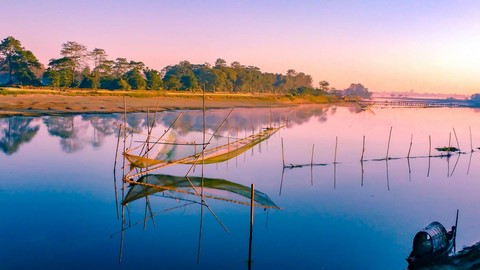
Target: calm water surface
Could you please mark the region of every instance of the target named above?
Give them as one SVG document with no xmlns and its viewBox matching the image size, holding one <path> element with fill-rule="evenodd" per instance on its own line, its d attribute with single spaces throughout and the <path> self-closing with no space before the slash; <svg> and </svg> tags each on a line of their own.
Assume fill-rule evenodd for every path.
<svg viewBox="0 0 480 270">
<path fill-rule="evenodd" d="M 480 189 L 480 129 L 478 125 L 479 110 L 452 108 L 402 109 L 396 108 L 373 108 L 373 112 L 344 107 L 304 106 L 297 108 L 257 109 L 236 109 L 216 137 L 212 138 L 211 146 L 249 135 L 271 125 L 279 125 L 288 120 L 288 125 L 266 141 L 234 159 L 218 164 L 204 165 L 205 177 L 224 179 L 247 186 L 253 183 L 256 189 L 268 195 L 282 210 L 256 208 L 252 250 L 252 269 L 405 269 L 414 234 L 432 221 L 439 221 L 448 228 L 454 224 L 456 208 L 460 210 L 457 246 L 462 247 L 480 241 L 479 195 Z M 122 194 L 120 182 L 114 185 L 113 170 L 119 125 L 123 122 L 123 115 L 104 115 L 48 116 L 35 118 L 15 117 L 0 119 L 0 202 L 3 217 L 0 223 L 0 269 L 247 269 L 249 238 L 249 207 L 223 201 L 206 199 L 211 208 L 228 230 L 228 234 L 206 208 L 188 202 L 197 199 L 191 196 L 166 192 L 138 200 L 123 208 L 126 228 L 122 234 L 122 207 L 117 207 Z M 174 126 L 177 142 L 202 142 L 202 112 L 185 110 L 183 115 Z M 133 148 L 146 132 L 147 114 L 128 114 L 127 123 L 137 133 L 126 145 Z M 207 115 L 208 140 L 230 110 L 208 110 Z M 430 135 L 433 155 L 440 154 L 433 148 L 458 144 L 465 154 L 428 159 Z M 168 128 L 180 111 L 157 113 L 154 133 L 158 135 Z M 191 166 L 179 165 L 166 168 L 156 173 L 184 176 Z M 314 144 L 313 162 L 323 166 L 282 169 L 282 139 L 286 165 L 311 164 Z M 193 150 L 170 149 L 172 154 L 180 156 Z M 364 163 L 360 162 L 364 135 L 365 139 Z M 197 167 L 190 175 L 201 176 L 201 168 Z M 117 172 L 121 174 L 122 160 L 119 156 Z M 386 161 L 390 127 L 392 132 Z"/>
</svg>

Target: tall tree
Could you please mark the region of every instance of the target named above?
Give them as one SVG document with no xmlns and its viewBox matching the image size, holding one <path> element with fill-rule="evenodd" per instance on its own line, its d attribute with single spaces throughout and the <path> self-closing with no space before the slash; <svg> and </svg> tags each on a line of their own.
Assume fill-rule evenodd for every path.
<svg viewBox="0 0 480 270">
<path fill-rule="evenodd" d="M 39 85 L 40 81 L 36 77 L 34 73 L 35 69 L 40 69 L 41 66 L 38 60 L 32 52 L 22 47 L 20 42 L 11 36 L 9 36 L 0 42 L 0 72 L 6 72 L 8 75 L 8 80 L 7 84 L 12 84 L 16 81 L 21 84 L 34 85 Z"/>
<path fill-rule="evenodd" d="M 88 55 L 93 62 L 93 72 L 90 73 L 92 74 L 84 74 L 83 77 L 84 78 L 82 82 L 84 81 L 86 76 L 91 77 L 86 80 L 91 80 L 91 88 L 95 89 L 100 87 L 101 76 L 103 75 L 103 70 L 105 67 L 104 63 L 107 61 L 107 55 L 104 49 L 95 48 L 90 53 L 89 51 Z"/>
<path fill-rule="evenodd" d="M 85 67 L 88 54 L 87 47 L 77 42 L 73 41 L 68 41 L 62 44 L 61 55 L 65 58 L 71 59 L 72 66 L 71 66 L 73 77 L 71 84 L 71 86 L 77 86 L 80 77 L 78 73 Z"/>
</svg>

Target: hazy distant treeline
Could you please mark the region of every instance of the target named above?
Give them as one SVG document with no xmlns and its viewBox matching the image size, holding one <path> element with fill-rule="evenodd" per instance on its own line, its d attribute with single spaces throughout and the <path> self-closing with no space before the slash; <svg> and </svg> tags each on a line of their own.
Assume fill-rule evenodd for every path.
<svg viewBox="0 0 480 270">
<path fill-rule="evenodd" d="M 69 41 L 61 45 L 60 58 L 50 60 L 47 67 L 40 63 L 34 54 L 22 46 L 19 40 L 10 36 L 2 40 L 0 47 L 0 84 L 9 85 L 49 86 L 59 88 L 78 88 L 120 90 L 180 90 L 193 91 L 201 88 L 211 92 L 222 91 L 220 92 L 243 93 L 249 92 L 322 95 L 331 94 L 341 94 L 348 92 L 350 96 L 357 94 L 364 97 L 370 97 L 368 90 L 359 84 L 342 91 L 331 88 L 327 81 L 321 81 L 318 87 L 313 87 L 310 75 L 290 69 L 284 74 L 262 72 L 258 67 L 242 65 L 238 62 L 232 62 L 229 66 L 224 59 L 218 58 L 213 65 L 208 63 L 200 64 L 192 64 L 186 60 L 174 65 L 170 65 L 159 71 L 145 66 L 144 62 L 129 60 L 123 58 L 109 59 L 105 49 L 95 48 L 90 51 L 86 46 L 74 41 Z"/>
</svg>

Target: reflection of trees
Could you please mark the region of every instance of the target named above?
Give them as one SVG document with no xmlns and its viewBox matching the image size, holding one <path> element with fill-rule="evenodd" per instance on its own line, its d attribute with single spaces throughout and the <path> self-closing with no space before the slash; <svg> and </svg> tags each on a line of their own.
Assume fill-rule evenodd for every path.
<svg viewBox="0 0 480 270">
<path fill-rule="evenodd" d="M 140 132 L 145 129 L 146 130 L 149 125 L 151 126 L 155 118 L 155 121 L 153 125 L 154 127 L 161 121 L 159 120 L 162 114 L 160 113 L 150 113 L 149 117 L 148 114 L 144 113 L 136 113 L 132 114 L 128 114 L 127 117 L 127 125 L 131 128 L 136 132 Z"/>
<path fill-rule="evenodd" d="M 10 155 L 16 152 L 19 148 L 21 144 L 28 142 L 36 135 L 39 129 L 39 125 L 29 126 L 33 118 L 19 117 L 12 117 L 5 119 L 0 119 L 0 128 L 1 132 L 0 143 L 0 148 L 5 154 Z"/>
<path fill-rule="evenodd" d="M 122 117 L 118 114 L 84 114 L 82 116 L 82 120 L 89 121 L 94 129 L 93 140 L 92 145 L 96 148 L 102 145 L 105 137 L 109 135 L 115 134 L 118 126 L 118 122 L 121 122 Z"/>
<path fill-rule="evenodd" d="M 329 114 L 332 115 L 336 112 L 335 108 L 328 106 L 297 106 L 299 107 L 277 108 L 236 108 L 226 122 L 221 130 L 222 133 L 227 131 L 231 134 L 239 134 L 239 136 L 244 133 L 250 134 L 253 129 L 256 133 L 259 129 L 267 126 L 284 124 L 287 120 L 290 124 L 299 125 L 308 122 L 311 118 L 315 118 L 321 122 L 326 122 Z M 174 126 L 175 131 L 180 135 L 185 135 L 193 131 L 201 131 L 203 128 L 203 118 L 202 111 L 198 110 L 185 111 L 182 117 Z M 208 132 L 212 132 L 217 129 L 220 124 L 226 117 L 230 109 L 216 109 L 207 111 L 206 122 Z M 157 118 L 157 122 L 160 121 L 163 125 L 168 126 L 175 120 L 179 113 L 177 112 L 163 112 L 161 116 Z M 145 122 L 144 118 L 137 116 L 137 119 L 141 119 Z"/>
<path fill-rule="evenodd" d="M 79 135 L 80 132 L 88 129 L 88 123 L 75 124 L 75 116 L 50 116 L 42 119 L 47 128 L 49 134 L 53 136 L 60 137 L 61 139 L 60 143 L 64 151 L 68 153 L 72 153 L 77 151 L 83 148 L 83 143 L 82 139 Z"/>
</svg>

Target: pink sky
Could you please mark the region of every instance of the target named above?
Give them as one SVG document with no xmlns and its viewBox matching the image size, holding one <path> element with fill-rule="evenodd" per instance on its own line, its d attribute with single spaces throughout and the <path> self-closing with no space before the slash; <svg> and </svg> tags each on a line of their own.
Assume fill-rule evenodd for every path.
<svg viewBox="0 0 480 270">
<path fill-rule="evenodd" d="M 48 1 L 6 0 L 1 3 L 4 26 L 0 28 L 0 39 L 11 35 L 18 39 L 46 65 L 49 59 L 59 57 L 61 44 L 67 41 L 78 41 L 90 49 L 101 48 L 106 50 L 110 58 L 125 57 L 130 60 L 143 61 L 147 66 L 157 69 L 186 60 L 195 63 L 213 62 L 218 58 L 224 58 L 229 63 L 234 61 L 259 67 L 264 72 L 286 73 L 287 69 L 293 68 L 311 75 L 316 85 L 319 80 L 328 80 L 335 88 L 344 89 L 351 83 L 362 83 L 372 91 L 409 91 L 439 93 L 473 94 L 480 90 L 480 1 L 400 1 L 396 3 L 388 1 L 211 1 L 122 1 L 118 0 L 90 1 Z"/>
</svg>

